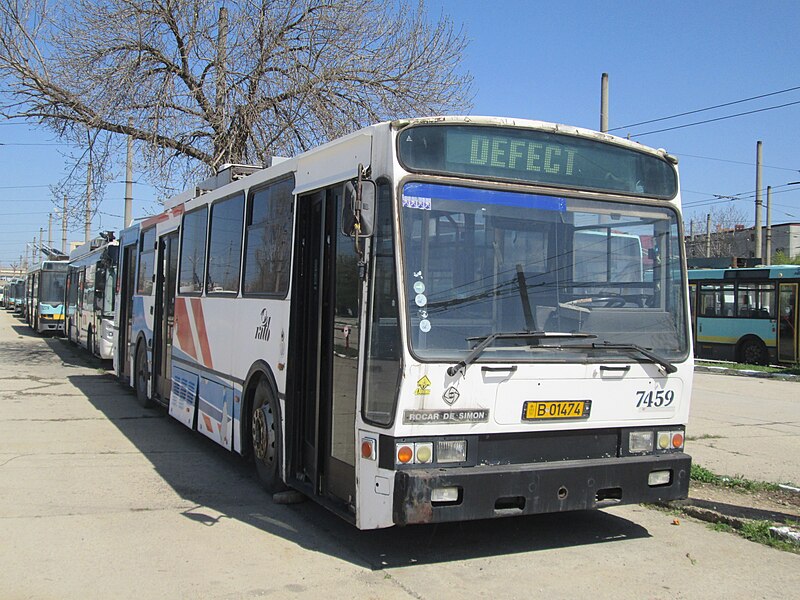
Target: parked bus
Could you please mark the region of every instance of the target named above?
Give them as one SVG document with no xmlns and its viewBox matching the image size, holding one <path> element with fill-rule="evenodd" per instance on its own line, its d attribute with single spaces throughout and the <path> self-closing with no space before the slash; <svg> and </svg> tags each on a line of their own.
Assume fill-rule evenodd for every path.
<svg viewBox="0 0 800 600">
<path fill-rule="evenodd" d="M 499 118 L 445 117 L 383 122 L 237 179 L 233 167 L 165 204 L 164 212 L 121 232 L 116 369 L 145 405 L 160 403 L 181 423 L 235 452 L 252 458 L 264 487 L 274 492 L 290 485 L 362 529 L 596 508 L 607 504 L 663 501 L 687 496 L 691 460 L 683 448 L 692 385 L 693 363 L 676 160 L 668 154 L 614 136 L 562 125 Z M 616 262 L 620 241 L 632 249 L 622 269 Z M 591 242 L 591 268 L 585 265 Z"/>
<path fill-rule="evenodd" d="M 24 315 L 29 325 L 39 333 L 49 332 L 64 333 L 64 300 L 67 261 L 58 261 L 46 260 L 29 271 L 25 282 L 25 299 L 26 307 Z"/>
<path fill-rule="evenodd" d="M 114 316 L 117 266 L 119 245 L 111 233 L 79 246 L 70 253 L 68 271 L 66 282 L 66 313 L 65 332 L 68 340 L 86 348 L 94 355 L 102 359 L 112 359 L 115 346 Z"/>
<path fill-rule="evenodd" d="M 7 298 L 5 308 L 14 312 L 18 312 L 18 307 L 21 303 L 21 299 L 18 303 L 18 298 L 21 292 L 20 287 L 22 280 L 23 279 L 18 277 L 10 279 L 8 286 Z"/>
<path fill-rule="evenodd" d="M 689 278 L 695 351 L 698 358 L 729 360 L 750 364 L 784 363 L 791 364 L 800 362 L 800 338 L 798 334 L 798 286 L 800 282 L 800 267 L 791 265 L 752 268 L 698 269 L 689 271 Z"/>
</svg>

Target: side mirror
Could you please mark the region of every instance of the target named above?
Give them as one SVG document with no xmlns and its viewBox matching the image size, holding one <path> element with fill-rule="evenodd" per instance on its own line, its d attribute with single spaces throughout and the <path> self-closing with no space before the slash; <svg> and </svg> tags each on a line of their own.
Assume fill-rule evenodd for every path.
<svg viewBox="0 0 800 600">
<path fill-rule="evenodd" d="M 358 179 L 344 183 L 342 214 L 341 222 L 342 226 L 342 233 L 350 237 L 368 237 L 372 235 L 374 226 L 374 212 L 376 192 L 375 182 L 365 179 Z"/>
</svg>

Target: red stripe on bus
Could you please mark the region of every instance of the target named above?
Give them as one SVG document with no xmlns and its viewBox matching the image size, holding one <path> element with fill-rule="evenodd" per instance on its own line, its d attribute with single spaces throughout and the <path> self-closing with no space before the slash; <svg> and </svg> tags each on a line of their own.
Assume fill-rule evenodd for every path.
<svg viewBox="0 0 800 600">
<path fill-rule="evenodd" d="M 175 299 L 175 326 L 176 334 L 180 348 L 197 361 L 197 355 L 193 340 L 185 299 L 180 297 Z"/>
<path fill-rule="evenodd" d="M 212 358 L 208 339 L 201 298 L 192 298 L 191 300 L 195 323 L 197 330 L 198 339 L 200 346 L 200 351 L 202 355 L 202 363 L 209 368 L 213 368 Z"/>
</svg>

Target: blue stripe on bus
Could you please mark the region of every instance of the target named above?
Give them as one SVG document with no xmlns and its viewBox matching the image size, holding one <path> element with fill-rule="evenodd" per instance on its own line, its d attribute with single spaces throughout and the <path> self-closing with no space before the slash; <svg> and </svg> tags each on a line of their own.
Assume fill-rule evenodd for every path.
<svg viewBox="0 0 800 600">
<path fill-rule="evenodd" d="M 404 186 L 403 193 L 404 206 L 407 200 L 417 199 L 448 200 L 525 208 L 530 208 L 562 212 L 566 212 L 566 200 L 558 197 L 503 191 L 488 190 L 446 185 L 423 183 L 409 183 Z"/>
</svg>

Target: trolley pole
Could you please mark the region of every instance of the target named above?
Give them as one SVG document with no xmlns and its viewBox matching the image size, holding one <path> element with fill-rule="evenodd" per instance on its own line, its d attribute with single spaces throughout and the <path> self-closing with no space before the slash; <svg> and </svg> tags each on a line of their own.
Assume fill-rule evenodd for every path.
<svg viewBox="0 0 800 600">
<path fill-rule="evenodd" d="M 53 214 L 49 212 L 48 219 L 48 254 L 52 248 L 52 228 Z"/>
<path fill-rule="evenodd" d="M 708 212 L 706 222 L 706 230 L 705 251 L 705 255 L 707 258 L 710 257 L 711 251 L 711 214 Z"/>
<path fill-rule="evenodd" d="M 61 249 L 63 253 L 67 254 L 67 209 L 68 199 L 66 193 L 63 200 L 62 219 L 62 245 Z"/>
<path fill-rule="evenodd" d="M 771 265 L 772 243 L 771 218 L 771 186 L 767 186 L 766 215 L 766 219 L 765 240 L 766 244 L 765 253 L 765 265 Z"/>
<path fill-rule="evenodd" d="M 132 165 L 133 157 L 133 139 L 131 135 L 128 135 L 127 140 L 126 180 L 125 185 L 124 221 L 123 221 L 125 229 L 132 224 L 132 176 L 133 169 Z M 129 119 L 129 127 L 132 127 L 132 119 Z"/>
<path fill-rule="evenodd" d="M 758 140 L 757 145 L 756 170 L 756 184 L 755 207 L 755 226 L 754 230 L 755 250 L 754 256 L 757 260 L 762 258 L 762 234 L 761 230 L 762 216 L 762 197 L 761 193 L 762 181 L 762 141 Z"/>
<path fill-rule="evenodd" d="M 92 163 L 90 160 L 87 167 L 86 203 L 85 220 L 85 241 L 87 244 L 90 240 L 91 232 L 91 194 L 92 172 Z"/>
<path fill-rule="evenodd" d="M 608 131 L 608 116 L 609 112 L 608 107 L 609 82 L 607 73 L 603 73 L 601 77 L 601 103 L 600 126 L 600 131 L 604 133 Z"/>
</svg>

